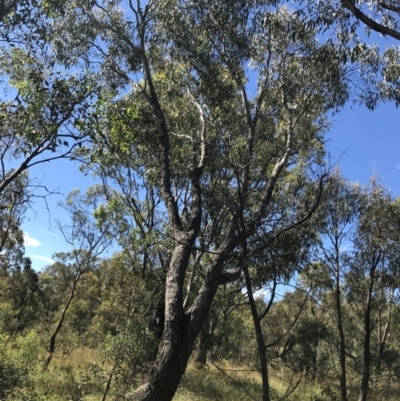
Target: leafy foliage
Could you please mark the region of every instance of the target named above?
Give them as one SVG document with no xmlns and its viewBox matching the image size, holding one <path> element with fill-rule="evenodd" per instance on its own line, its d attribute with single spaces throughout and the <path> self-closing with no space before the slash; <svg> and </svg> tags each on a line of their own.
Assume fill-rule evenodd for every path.
<svg viewBox="0 0 400 401">
<path fill-rule="evenodd" d="M 350 97 L 372 109 L 382 100 L 399 101 L 399 50 L 393 46 L 381 51 L 362 37 L 359 24 L 399 40 L 397 2 L 309 2 L 243 1 L 175 0 L 139 2 L 17 0 L 0 4 L 0 72 L 4 91 L 0 101 L 0 253 L 1 266 L 0 327 L 12 347 L 0 359 L 4 397 L 48 396 L 79 399 L 91 396 L 169 400 L 174 396 L 200 332 L 214 361 L 227 359 L 239 365 L 256 366 L 262 371 L 264 401 L 282 396 L 268 382 L 268 366 L 282 366 L 284 376 L 292 375 L 286 397 L 301 383 L 304 371 L 308 381 L 325 380 L 341 367 L 341 401 L 347 400 L 346 389 L 359 385 L 361 401 L 366 399 L 369 379 L 385 375 L 384 388 L 389 389 L 399 370 L 394 362 L 399 349 L 393 316 L 397 316 L 399 205 L 375 179 L 367 189 L 355 186 L 326 170 L 324 140 L 330 113 L 338 113 Z M 56 262 L 39 273 L 32 270 L 28 259 L 23 259 L 23 237 L 20 226 L 37 184 L 26 174 L 31 166 L 59 158 L 78 159 L 84 172 L 92 172 L 100 182 L 83 195 L 75 190 L 62 205 L 70 214 L 71 223 L 59 222 L 60 231 L 73 250 L 55 255 Z M 81 366 L 73 361 L 61 369 L 62 356 L 97 350 Z M 278 287 L 291 285 L 298 278 L 297 290 L 279 298 Z M 103 254 L 114 240 L 121 250 L 108 260 Z M 326 399 L 337 397 L 329 382 L 319 394 Z M 49 353 L 39 374 L 38 366 L 44 349 Z M 259 290 L 269 294 L 266 298 L 253 295 Z M 54 356 L 55 367 L 48 366 Z"/>
</svg>

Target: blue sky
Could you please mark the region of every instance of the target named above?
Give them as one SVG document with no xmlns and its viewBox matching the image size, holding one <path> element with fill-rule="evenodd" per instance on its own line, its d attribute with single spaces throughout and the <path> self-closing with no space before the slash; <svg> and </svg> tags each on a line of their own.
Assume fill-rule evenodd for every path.
<svg viewBox="0 0 400 401">
<path fill-rule="evenodd" d="M 68 222 L 68 215 L 62 207 L 58 206 L 59 202 L 64 201 L 66 195 L 73 190 L 77 188 L 84 192 L 90 186 L 96 182 L 89 176 L 84 176 L 78 169 L 78 164 L 67 160 L 56 160 L 49 163 L 35 166 L 30 171 L 30 176 L 34 178 L 51 191 L 58 192 L 49 196 L 45 199 L 41 198 L 37 198 L 32 206 L 27 213 L 27 217 L 22 227 L 24 232 L 25 244 L 25 255 L 31 258 L 33 267 L 38 270 L 49 264 L 53 261 L 52 257 L 54 253 L 67 251 L 71 249 L 65 242 L 62 233 L 59 231 L 56 220 Z"/>
<path fill-rule="evenodd" d="M 385 186 L 389 188 L 395 197 L 400 196 L 400 111 L 391 103 L 382 104 L 372 112 L 361 106 L 348 104 L 343 111 L 332 117 L 332 128 L 326 135 L 330 166 L 338 162 L 344 176 L 349 180 L 367 184 L 372 174 L 379 174 Z M 47 198 L 47 206 L 44 200 L 39 198 L 28 212 L 24 224 L 26 255 L 31 257 L 34 269 L 40 269 L 52 262 L 52 255 L 56 252 L 68 251 L 69 249 L 57 227 L 55 220 L 64 220 L 68 218 L 64 210 L 56 205 L 72 190 L 78 188 L 83 192 L 95 182 L 90 176 L 83 176 L 78 170 L 78 164 L 63 160 L 57 160 L 45 165 L 35 166 L 30 172 L 31 177 L 36 177 L 38 181 L 47 186 L 49 190 L 59 191 L 61 195 L 56 194 Z M 382 48 L 391 45 L 398 45 L 397 41 L 385 38 L 372 32 L 369 43 L 377 42 Z"/>
<path fill-rule="evenodd" d="M 330 164 L 338 163 L 345 177 L 352 181 L 357 181 L 363 184 L 367 184 L 372 174 L 377 173 L 381 176 L 384 184 L 391 189 L 393 196 L 400 196 L 400 111 L 392 104 L 383 104 L 372 112 L 361 106 L 346 107 L 344 111 L 333 117 L 333 126 L 326 136 L 328 141 L 327 146 L 330 157 Z M 56 205 L 61 201 L 67 193 L 78 187 L 83 191 L 96 182 L 89 176 L 83 176 L 78 170 L 78 164 L 61 160 L 37 167 L 31 171 L 31 176 L 35 177 L 52 190 L 57 190 L 64 195 L 53 195 L 47 198 L 48 210 L 43 199 L 37 199 L 32 209 L 28 211 L 26 220 L 22 227 L 26 235 L 26 255 L 32 258 L 34 269 L 40 269 L 52 262 L 52 255 L 56 252 L 65 251 L 69 249 L 57 227 L 55 219 L 63 220 L 68 218 L 64 210 Z"/>
<path fill-rule="evenodd" d="M 381 105 L 373 113 L 360 106 L 346 107 L 344 111 L 334 117 L 334 123 L 332 129 L 327 134 L 328 141 L 327 148 L 330 153 L 332 161 L 338 160 L 344 176 L 349 180 L 367 184 L 371 176 L 376 173 L 381 177 L 383 182 L 391 191 L 394 196 L 400 196 L 400 111 L 393 104 L 389 103 Z"/>
</svg>

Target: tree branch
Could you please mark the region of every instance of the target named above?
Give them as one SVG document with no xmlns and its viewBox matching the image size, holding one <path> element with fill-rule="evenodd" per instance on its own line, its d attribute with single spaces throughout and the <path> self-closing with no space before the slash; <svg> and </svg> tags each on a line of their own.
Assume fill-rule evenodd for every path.
<svg viewBox="0 0 400 401">
<path fill-rule="evenodd" d="M 395 12 L 400 14 L 400 7 L 396 7 L 390 4 L 385 3 L 381 1 L 378 1 L 379 5 L 383 8 L 387 10 Z"/>
<path fill-rule="evenodd" d="M 352 1 L 348 0 L 341 0 L 342 5 L 351 12 L 354 16 L 365 24 L 370 28 L 375 31 L 381 33 L 381 34 L 390 36 L 400 41 L 400 32 L 385 26 L 376 22 L 370 18 L 358 8 L 354 5 Z"/>
<path fill-rule="evenodd" d="M 214 363 L 212 363 L 215 368 L 231 380 L 243 390 L 252 400 L 257 401 L 257 399 L 244 387 L 242 383 L 241 383 L 237 380 L 231 376 L 226 373 L 223 369 L 219 367 Z"/>
</svg>

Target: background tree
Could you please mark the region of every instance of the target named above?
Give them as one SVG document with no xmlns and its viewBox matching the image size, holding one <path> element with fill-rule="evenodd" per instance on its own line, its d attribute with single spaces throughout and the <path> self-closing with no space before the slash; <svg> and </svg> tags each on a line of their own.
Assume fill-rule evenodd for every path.
<svg viewBox="0 0 400 401">
<path fill-rule="evenodd" d="M 125 286 L 121 291 L 127 299 L 109 325 L 113 363 L 103 395 L 105 399 L 112 378 L 125 377 L 119 396 L 137 387 L 132 377 L 151 357 L 134 346 L 140 329 L 145 332 L 154 311 L 162 327 L 149 327 L 149 345 L 154 337 L 160 337 L 156 359 L 144 384 L 129 397 L 142 400 L 168 400 L 173 397 L 201 328 L 213 318 L 210 311 L 219 288 L 230 284 L 244 273 L 250 298 L 255 286 L 266 284 L 274 276 L 290 279 L 294 270 L 291 261 L 302 256 L 298 250 L 310 245 L 288 228 L 300 229 L 316 210 L 325 181 L 323 131 L 328 128 L 327 112 L 338 111 L 348 98 L 348 78 L 360 78 L 359 99 L 372 109 L 382 99 L 398 99 L 398 49 L 388 49 L 383 54 L 357 37 L 357 25 L 364 2 L 301 2 L 293 11 L 280 2 L 209 1 L 121 2 L 120 1 L 23 2 L 0 16 L 2 44 L 1 71 L 10 95 L 5 95 L 0 106 L 2 130 L 0 195 L 5 194 L 32 165 L 60 157 L 79 158 L 103 180 L 103 186 L 92 189 L 86 202 L 106 201 L 94 212 L 100 231 L 72 232 L 78 242 L 69 265 L 67 259 L 39 276 L 39 295 L 49 322 L 59 312 L 60 299 L 67 300 L 55 332 L 65 323 L 65 313 L 80 287 L 111 302 L 99 300 L 92 314 L 86 312 L 95 305 L 83 296 L 72 310 L 69 330 L 80 335 L 85 329 L 98 336 L 91 323 L 97 321 L 108 330 L 101 313 L 108 314 L 119 298 L 96 285 L 101 269 L 88 273 L 89 266 L 81 263 L 90 252 L 84 247 L 112 228 L 122 248 L 120 259 L 120 286 L 124 279 L 142 295 L 143 304 Z M 363 340 L 364 385 L 370 374 L 371 338 L 385 354 L 395 284 L 387 272 L 395 269 L 395 252 L 389 251 L 391 242 L 382 245 L 385 234 L 366 229 L 368 220 L 375 223 L 380 212 L 359 218 L 353 249 L 368 249 L 364 256 L 350 254 L 342 289 L 336 280 L 336 295 L 348 287 L 347 296 L 355 299 L 349 327 L 363 321 L 363 329 L 353 343 Z M 310 356 L 308 368 L 316 364 L 315 355 L 325 346 L 322 334 L 317 344 L 306 343 L 299 324 L 297 349 Z M 394 1 L 370 7 L 387 18 L 380 25 L 390 26 L 390 13 L 396 12 Z M 252 302 L 253 317 L 259 321 L 259 309 L 274 310 L 255 298 Z M 331 306 L 327 287 L 314 287 L 325 307 Z M 87 202 L 73 210 L 76 219 L 86 222 Z M 328 27 L 337 29 L 325 43 L 315 40 Z M 58 278 L 65 274 L 71 284 L 57 294 Z M 376 317 L 381 329 L 376 340 L 368 320 Z M 290 343 L 283 345 L 287 357 L 295 346 Z M 357 283 L 350 272 L 359 272 L 364 279 Z M 356 372 L 361 359 L 351 356 Z M 116 333 L 125 323 L 127 328 L 123 335 Z M 270 250 L 279 263 L 274 267 Z M 263 397 L 269 398 L 267 381 Z M 132 358 L 121 358 L 128 349 Z M 272 344 L 270 352 L 275 352 L 279 345 Z M 373 210 L 366 196 L 367 210 Z M 289 327 L 290 339 L 296 329 Z"/>
<path fill-rule="evenodd" d="M 14 185 L 13 191 L 23 182 L 28 189 L 20 200 L 27 202 L 34 196 L 43 196 L 52 192 L 27 174 L 30 167 L 61 158 L 69 158 L 74 148 L 83 145 L 88 139 L 79 130 L 79 120 L 91 116 L 95 83 L 84 74 L 77 71 L 70 72 L 55 59 L 52 48 L 48 40 L 51 31 L 50 10 L 46 2 L 32 2 L 28 0 L 2 1 L 0 5 L 0 69 L 2 92 L 0 99 L 0 194 L 4 194 L 9 186 Z M 8 203 L 1 203 L 0 208 L 7 207 Z"/>
<path fill-rule="evenodd" d="M 398 46 L 392 45 L 389 40 L 387 45 L 380 47 L 377 43 L 374 33 L 379 34 L 387 38 L 396 40 L 400 39 L 399 22 L 399 6 L 397 1 L 393 0 L 382 1 L 348 0 L 343 0 L 339 2 L 323 1 L 318 2 L 302 0 L 296 4 L 296 10 L 302 17 L 305 23 L 314 26 L 318 26 L 321 32 L 328 32 L 328 39 L 339 51 L 342 63 L 348 66 L 353 81 L 358 83 L 354 85 L 355 101 L 362 103 L 369 109 L 373 109 L 383 100 L 393 101 L 398 106 L 400 97 L 398 81 L 399 72 L 398 68 L 400 59 Z"/>
<path fill-rule="evenodd" d="M 140 271 L 140 258 L 136 262 L 136 267 L 132 263 L 132 256 L 122 252 L 114 254 L 112 258 L 102 260 L 98 268 L 94 273 L 101 284 L 98 296 L 99 303 L 95 310 L 87 332 L 88 344 L 94 348 L 102 347 L 102 357 L 109 361 L 111 368 L 102 368 L 108 379 L 103 397 L 110 391 L 119 397 L 123 396 L 130 387 L 132 380 L 140 380 L 143 374 L 147 371 L 157 352 L 158 334 L 154 327 L 153 304 L 157 299 L 158 288 L 151 279 L 147 281 L 143 280 Z"/>
<path fill-rule="evenodd" d="M 317 310 L 325 310 L 323 322 L 329 322 L 331 334 L 336 332 L 335 340 L 337 347 L 332 351 L 337 353 L 337 361 L 339 365 L 341 394 L 342 399 L 349 399 L 351 385 L 347 383 L 349 377 L 351 383 L 358 383 L 362 380 L 359 398 L 366 399 L 367 395 L 366 377 L 370 380 L 372 372 L 379 367 L 380 343 L 385 348 L 390 322 L 393 300 L 393 295 L 397 265 L 396 257 L 389 257 L 392 247 L 397 250 L 397 238 L 396 229 L 392 230 L 397 224 L 395 209 L 396 202 L 392 199 L 389 193 L 373 179 L 370 186 L 364 188 L 346 181 L 339 175 L 335 175 L 325 193 L 327 202 L 320 210 L 324 222 L 321 228 L 321 241 L 315 252 L 316 263 L 310 264 L 302 274 L 305 279 L 304 283 L 311 288 L 316 304 Z M 375 351 L 371 344 L 378 343 Z"/>
<path fill-rule="evenodd" d="M 349 391 L 346 370 L 347 365 L 346 360 L 348 351 L 344 325 L 345 320 L 342 309 L 344 298 L 343 289 L 345 277 L 348 270 L 353 236 L 356 229 L 355 224 L 362 211 L 360 188 L 344 180 L 339 171 L 332 178 L 328 187 L 325 193 L 325 205 L 320 209 L 323 216 L 323 221 L 320 232 L 321 234 L 321 241 L 316 251 L 316 258 L 323 266 L 327 270 L 330 280 L 324 280 L 328 287 L 332 291 L 335 300 L 336 326 L 338 335 L 340 372 L 340 381 L 341 397 L 342 401 L 346 401 L 349 396 Z M 316 281 L 316 286 L 328 288 L 323 283 Z M 315 276 L 315 270 L 311 269 L 310 274 Z"/>
<path fill-rule="evenodd" d="M 54 256 L 59 260 L 50 268 L 58 275 L 62 277 L 65 282 L 64 284 L 68 290 L 64 305 L 54 329 L 51 335 L 48 350 L 48 356 L 43 367 L 46 369 L 51 361 L 55 350 L 56 339 L 64 323 L 68 309 L 76 295 L 78 283 L 84 275 L 94 268 L 96 264 L 98 256 L 105 251 L 111 242 L 111 238 L 110 233 L 105 229 L 100 232 L 94 224 L 92 215 L 89 206 L 96 207 L 96 198 L 89 196 L 85 197 L 79 195 L 79 191 L 75 191 L 69 195 L 64 206 L 70 213 L 71 217 L 71 226 L 59 226 L 68 244 L 73 245 L 73 251 L 66 253 L 59 253 Z"/>
<path fill-rule="evenodd" d="M 6 275 L 7 271 L 21 263 L 24 252 L 24 242 L 23 233 L 21 229 L 21 225 L 25 216 L 27 204 L 30 197 L 28 187 L 27 189 L 28 180 L 26 176 L 21 176 L 0 195 L 0 265 L 2 272 Z"/>
<path fill-rule="evenodd" d="M 346 278 L 346 283 L 350 288 L 350 297 L 355 296 L 362 305 L 361 314 L 363 322 L 363 348 L 362 379 L 359 396 L 359 401 L 366 401 L 371 371 L 372 356 L 371 349 L 372 333 L 375 327 L 374 318 L 374 309 L 379 308 L 379 294 L 385 286 L 389 291 L 389 298 L 395 282 L 387 277 L 397 277 L 398 261 L 397 257 L 398 237 L 398 220 L 390 194 L 373 179 L 371 185 L 364 198 L 365 199 L 361 206 L 363 210 L 354 240 L 354 257 L 350 263 L 351 269 Z M 387 334 L 382 335 L 382 321 L 380 321 L 379 345 L 378 349 L 385 346 Z M 361 281 L 359 277 L 364 277 Z M 390 308 L 390 300 L 388 303 Z"/>
<path fill-rule="evenodd" d="M 243 239 L 263 237 L 265 242 L 274 235 L 269 228 L 269 210 L 279 178 L 288 166 L 298 165 L 304 176 L 311 175 L 322 159 L 322 130 L 326 125 L 324 114 L 326 110 L 340 106 L 348 96 L 334 50 L 328 46 L 318 47 L 312 30 L 305 28 L 301 21 L 283 9 L 272 10 L 270 23 L 263 27 L 261 17 L 268 8 L 268 4 L 228 3 L 219 5 L 186 3 L 166 4 L 129 5 L 131 14 L 125 17 L 110 2 L 93 9 L 89 3 L 83 8 L 73 3 L 61 7 L 64 13 L 55 24 L 54 45 L 56 49 L 62 38 L 63 47 L 58 49 L 60 59 L 78 45 L 86 60 L 96 56 L 103 68 L 91 70 L 109 85 L 135 88 L 117 100 L 120 110 L 134 110 L 120 117 L 111 102 L 99 103 L 99 121 L 88 126 L 100 143 L 93 148 L 97 152 L 106 137 L 111 145 L 109 151 L 129 152 L 137 183 L 149 182 L 160 192 L 168 218 L 163 234 L 172 240 L 165 290 L 165 325 L 157 359 L 146 384 L 132 396 L 139 399 L 171 399 L 183 373 L 195 340 L 207 316 L 218 286 L 238 277 L 243 267 L 233 257 L 240 249 Z M 186 276 L 192 268 L 193 252 L 201 243 L 199 238 L 209 238 L 201 264 L 203 272 L 198 293 L 190 304 L 184 306 Z M 250 72 L 243 66 L 252 61 L 252 74 L 258 75 L 258 95 L 251 101 L 245 78 Z M 207 215 L 220 226 L 216 237 L 207 237 L 217 229 L 203 219 Z M 302 221 L 311 213 L 315 201 L 297 215 Z M 84 24 L 95 36 L 76 36 Z M 96 45 L 96 35 L 100 35 L 108 51 Z M 68 26 L 72 28 L 67 36 L 56 29 Z M 247 24 L 252 27 L 250 35 L 244 34 Z M 138 79 L 136 74 L 141 68 L 143 72 Z M 122 135 L 131 142 L 122 141 Z"/>
</svg>

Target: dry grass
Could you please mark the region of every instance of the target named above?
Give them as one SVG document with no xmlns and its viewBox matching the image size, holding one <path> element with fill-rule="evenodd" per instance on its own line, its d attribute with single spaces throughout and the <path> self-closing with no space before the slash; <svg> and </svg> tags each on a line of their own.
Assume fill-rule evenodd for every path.
<svg viewBox="0 0 400 401">
<path fill-rule="evenodd" d="M 210 366 L 202 370 L 197 369 L 194 365 L 189 365 L 183 380 L 173 401 L 247 401 L 262 400 L 262 395 L 261 378 L 258 372 L 244 367 L 242 368 L 225 363 L 220 363 L 218 367 Z M 285 371 L 270 372 L 270 393 L 272 401 L 277 401 L 287 394 L 288 388 L 292 388 L 296 383 L 299 378 L 295 377 L 291 382 L 291 376 Z M 331 397 L 321 395 L 323 389 L 318 386 L 305 384 L 303 380 L 296 390 L 284 399 L 288 401 L 331 401 Z"/>
<path fill-rule="evenodd" d="M 261 379 L 259 373 L 255 371 L 249 371 L 246 367 L 242 368 L 232 366 L 223 362 L 220 366 L 224 371 L 226 375 L 213 366 L 208 366 L 207 369 L 199 370 L 194 365 L 190 365 L 173 401 L 253 401 L 262 399 Z M 325 383 L 317 384 L 307 384 L 303 379 L 297 389 L 284 400 L 289 401 L 330 401 L 339 400 L 339 390 L 336 386 L 336 383 L 329 385 Z M 283 371 L 271 371 L 270 376 L 271 400 L 276 401 L 280 399 L 286 394 L 290 378 L 289 372 Z M 376 390 L 370 390 L 369 400 L 374 401 L 396 401 L 400 400 L 400 386 L 394 386 L 384 394 Z M 357 401 L 358 389 L 354 388 L 351 392 L 350 401 Z M 228 378 L 226 374 L 233 378 Z"/>
<path fill-rule="evenodd" d="M 32 397 L 22 397 L 14 399 L 29 401 L 60 401 L 67 400 L 92 401 L 99 400 L 104 390 L 104 381 L 96 379 L 90 372 L 90 365 L 96 364 L 107 373 L 111 367 L 103 363 L 101 353 L 92 349 L 77 349 L 67 355 L 56 355 L 53 360 L 48 370 L 44 373 L 40 368 L 35 372 L 31 389 L 27 389 L 21 393 Z M 190 363 L 173 401 L 258 401 L 262 399 L 261 379 L 259 373 L 246 367 L 242 368 L 221 362 L 216 366 L 210 365 L 201 369 Z M 308 384 L 303 380 L 296 390 L 285 399 L 289 401 L 335 401 L 334 395 L 323 394 L 323 390 L 328 386 L 321 384 L 321 386 Z M 290 378 L 290 372 L 283 369 L 270 371 L 271 401 L 276 401 L 286 394 Z M 370 401 L 396 401 L 400 399 L 398 395 L 399 388 L 395 387 L 391 393 L 387 392 L 384 396 L 371 391 Z M 357 388 L 351 393 L 351 401 L 355 401 L 357 394 Z M 108 401 L 114 400 L 114 391 L 110 391 Z M 332 388 L 338 395 L 338 389 L 332 384 Z"/>
<path fill-rule="evenodd" d="M 232 366 L 226 363 L 220 363 L 218 367 L 210 366 L 202 370 L 197 369 L 194 365 L 189 365 L 183 380 L 173 401 L 208 401 L 212 400 L 221 401 L 232 401 L 241 400 L 245 401 L 260 400 L 262 396 L 261 380 L 258 372 L 250 370 L 246 367 L 242 368 Z M 274 399 L 278 399 L 287 391 L 287 383 L 278 377 L 275 377 L 270 380 L 271 395 Z"/>
</svg>

